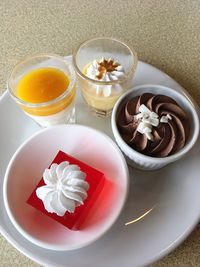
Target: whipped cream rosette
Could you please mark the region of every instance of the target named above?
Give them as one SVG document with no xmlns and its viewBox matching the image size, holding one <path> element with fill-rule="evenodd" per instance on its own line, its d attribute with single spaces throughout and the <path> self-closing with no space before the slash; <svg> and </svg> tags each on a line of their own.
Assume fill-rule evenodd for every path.
<svg viewBox="0 0 200 267">
<path fill-rule="evenodd" d="M 99 81 L 106 81 L 104 82 L 114 81 L 118 80 L 125 75 L 125 72 L 123 66 L 118 62 L 111 58 L 109 59 L 107 59 L 103 58 L 99 60 L 95 60 L 91 63 L 88 66 L 85 73 L 87 77 Z M 107 97 L 111 96 L 112 90 L 120 91 L 121 90 L 120 85 L 114 85 L 116 86 L 108 85 L 98 85 L 96 91 L 97 95 L 102 94 L 106 97 Z"/>
<path fill-rule="evenodd" d="M 67 212 L 73 213 L 76 207 L 82 205 L 87 197 L 87 192 L 89 185 L 85 180 L 86 174 L 80 170 L 79 166 L 73 164 L 69 164 L 69 162 L 65 161 L 59 164 L 53 163 L 49 169 L 45 169 L 43 176 L 43 179 L 46 185 L 37 188 L 36 193 L 37 197 L 43 201 L 44 206 L 47 211 L 51 213 L 55 213 L 60 216 L 62 216 Z"/>
</svg>

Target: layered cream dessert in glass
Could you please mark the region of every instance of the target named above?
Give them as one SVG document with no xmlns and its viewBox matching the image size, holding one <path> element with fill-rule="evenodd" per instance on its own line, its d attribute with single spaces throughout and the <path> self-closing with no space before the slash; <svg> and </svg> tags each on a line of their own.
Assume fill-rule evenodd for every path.
<svg viewBox="0 0 200 267">
<path fill-rule="evenodd" d="M 124 43 L 115 39 L 109 38 L 94 38 L 96 39 L 89 40 L 80 45 L 73 55 L 73 62 L 77 75 L 78 82 L 82 95 L 86 102 L 95 113 L 96 114 L 102 116 L 109 116 L 111 113 L 114 105 L 118 99 L 128 88 L 129 82 L 132 78 L 135 72 L 137 64 L 137 54 Z"/>
<path fill-rule="evenodd" d="M 15 66 L 11 73 L 8 82 L 8 89 L 12 97 L 22 110 L 42 127 L 47 127 L 58 124 L 71 123 L 75 123 L 75 97 L 76 93 L 75 82 L 75 73 L 72 66 L 67 63 L 65 59 L 57 55 L 43 54 L 28 57 Z"/>
</svg>

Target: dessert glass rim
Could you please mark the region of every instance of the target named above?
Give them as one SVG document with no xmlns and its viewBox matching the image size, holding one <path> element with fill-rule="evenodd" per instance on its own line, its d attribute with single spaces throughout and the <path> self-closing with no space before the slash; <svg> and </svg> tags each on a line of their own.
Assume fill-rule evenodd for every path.
<svg viewBox="0 0 200 267">
<path fill-rule="evenodd" d="M 83 42 L 75 49 L 74 50 L 72 55 L 72 59 L 74 67 L 77 72 L 78 75 L 82 77 L 82 78 L 98 85 L 112 85 L 122 83 L 128 79 L 135 71 L 138 63 L 138 59 L 137 54 L 135 50 L 129 47 L 129 45 L 118 39 L 110 37 L 97 37 L 95 38 L 89 39 Z M 101 40 L 105 39 L 103 40 L 109 40 L 114 41 L 120 43 L 126 47 L 129 50 L 134 63 L 132 64 L 131 68 L 127 74 L 126 73 L 125 77 L 117 80 L 109 81 L 105 81 L 97 80 L 90 78 L 83 73 L 78 66 L 76 62 L 77 62 L 76 57 L 77 59 L 77 54 L 80 48 L 84 45 L 91 42 L 92 41 Z"/>
<path fill-rule="evenodd" d="M 115 133 L 118 137 L 121 144 L 126 147 L 127 150 L 131 153 L 135 154 L 138 158 L 142 158 L 148 160 L 148 161 L 153 163 L 157 163 L 158 160 L 163 162 L 162 163 L 168 162 L 172 162 L 178 157 L 185 154 L 186 153 L 193 147 L 197 140 L 199 133 L 200 127 L 199 123 L 199 119 L 195 106 L 187 96 L 185 93 L 185 95 L 169 87 L 157 84 L 148 84 L 144 85 L 139 85 L 132 88 L 120 97 L 115 105 L 113 110 L 111 123 L 113 128 L 115 129 Z M 190 139 L 189 142 L 187 142 L 185 146 L 177 152 L 171 155 L 164 157 L 154 157 L 143 154 L 132 148 L 124 141 L 119 132 L 116 121 L 117 112 L 120 106 L 123 99 L 136 90 L 148 88 L 150 88 L 151 87 L 165 89 L 166 89 L 174 94 L 178 97 L 182 99 L 189 107 L 193 117 L 194 123 L 193 123 L 194 128 Z M 163 95 L 165 95 L 164 92 Z"/>
<path fill-rule="evenodd" d="M 32 108 L 45 107 L 56 103 L 60 101 L 68 95 L 72 90 L 74 88 L 76 79 L 75 78 L 75 73 L 73 68 L 70 63 L 68 63 L 64 57 L 51 53 L 37 53 L 39 54 L 34 54 L 30 56 L 26 56 L 14 66 L 7 80 L 7 88 L 12 98 L 16 100 L 15 101 L 22 105 Z M 56 59 L 62 61 L 68 68 L 70 72 L 69 86 L 68 84 L 68 86 L 62 94 L 55 98 L 49 101 L 42 102 L 38 103 L 33 103 L 25 101 L 21 99 L 14 94 L 11 89 L 12 87 L 10 84 L 11 79 L 13 74 L 20 65 L 27 62 L 31 60 L 32 59 L 39 58 L 42 57 L 48 57 L 54 59 Z M 59 68 L 55 66 L 55 68 Z"/>
</svg>

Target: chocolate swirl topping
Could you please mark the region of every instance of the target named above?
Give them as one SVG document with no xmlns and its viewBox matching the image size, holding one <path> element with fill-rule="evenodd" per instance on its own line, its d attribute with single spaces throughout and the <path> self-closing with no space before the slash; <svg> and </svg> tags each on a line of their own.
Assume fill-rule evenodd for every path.
<svg viewBox="0 0 200 267">
<path fill-rule="evenodd" d="M 117 122 L 118 128 L 121 135 L 125 142 L 134 149 L 143 154 L 154 157 L 165 157 L 173 154 L 183 148 L 187 141 L 189 134 L 190 128 L 188 115 L 186 113 L 173 99 L 167 96 L 163 95 L 156 95 L 149 93 L 145 93 L 140 96 L 135 97 L 127 102 L 125 106 L 121 110 L 118 115 Z M 136 115 L 140 113 L 139 108 L 143 103 L 150 111 L 154 112 L 158 115 L 159 123 L 157 127 L 152 127 L 152 132 L 153 140 L 149 140 L 145 134 L 141 134 L 137 129 L 141 119 Z M 160 122 L 161 117 L 166 115 L 171 118 L 166 123 Z"/>
</svg>

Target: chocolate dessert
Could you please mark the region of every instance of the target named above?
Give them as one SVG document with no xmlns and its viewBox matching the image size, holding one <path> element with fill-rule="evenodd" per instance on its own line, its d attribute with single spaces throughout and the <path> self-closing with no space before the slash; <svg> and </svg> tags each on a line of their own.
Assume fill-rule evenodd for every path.
<svg viewBox="0 0 200 267">
<path fill-rule="evenodd" d="M 135 97 L 128 101 L 121 109 L 117 118 L 117 123 L 119 131 L 123 139 L 128 145 L 142 154 L 154 157 L 166 157 L 175 153 L 185 146 L 190 132 L 190 125 L 188 115 L 180 106 L 176 101 L 169 97 L 164 95 L 157 95 L 150 93 L 146 93 Z"/>
</svg>

